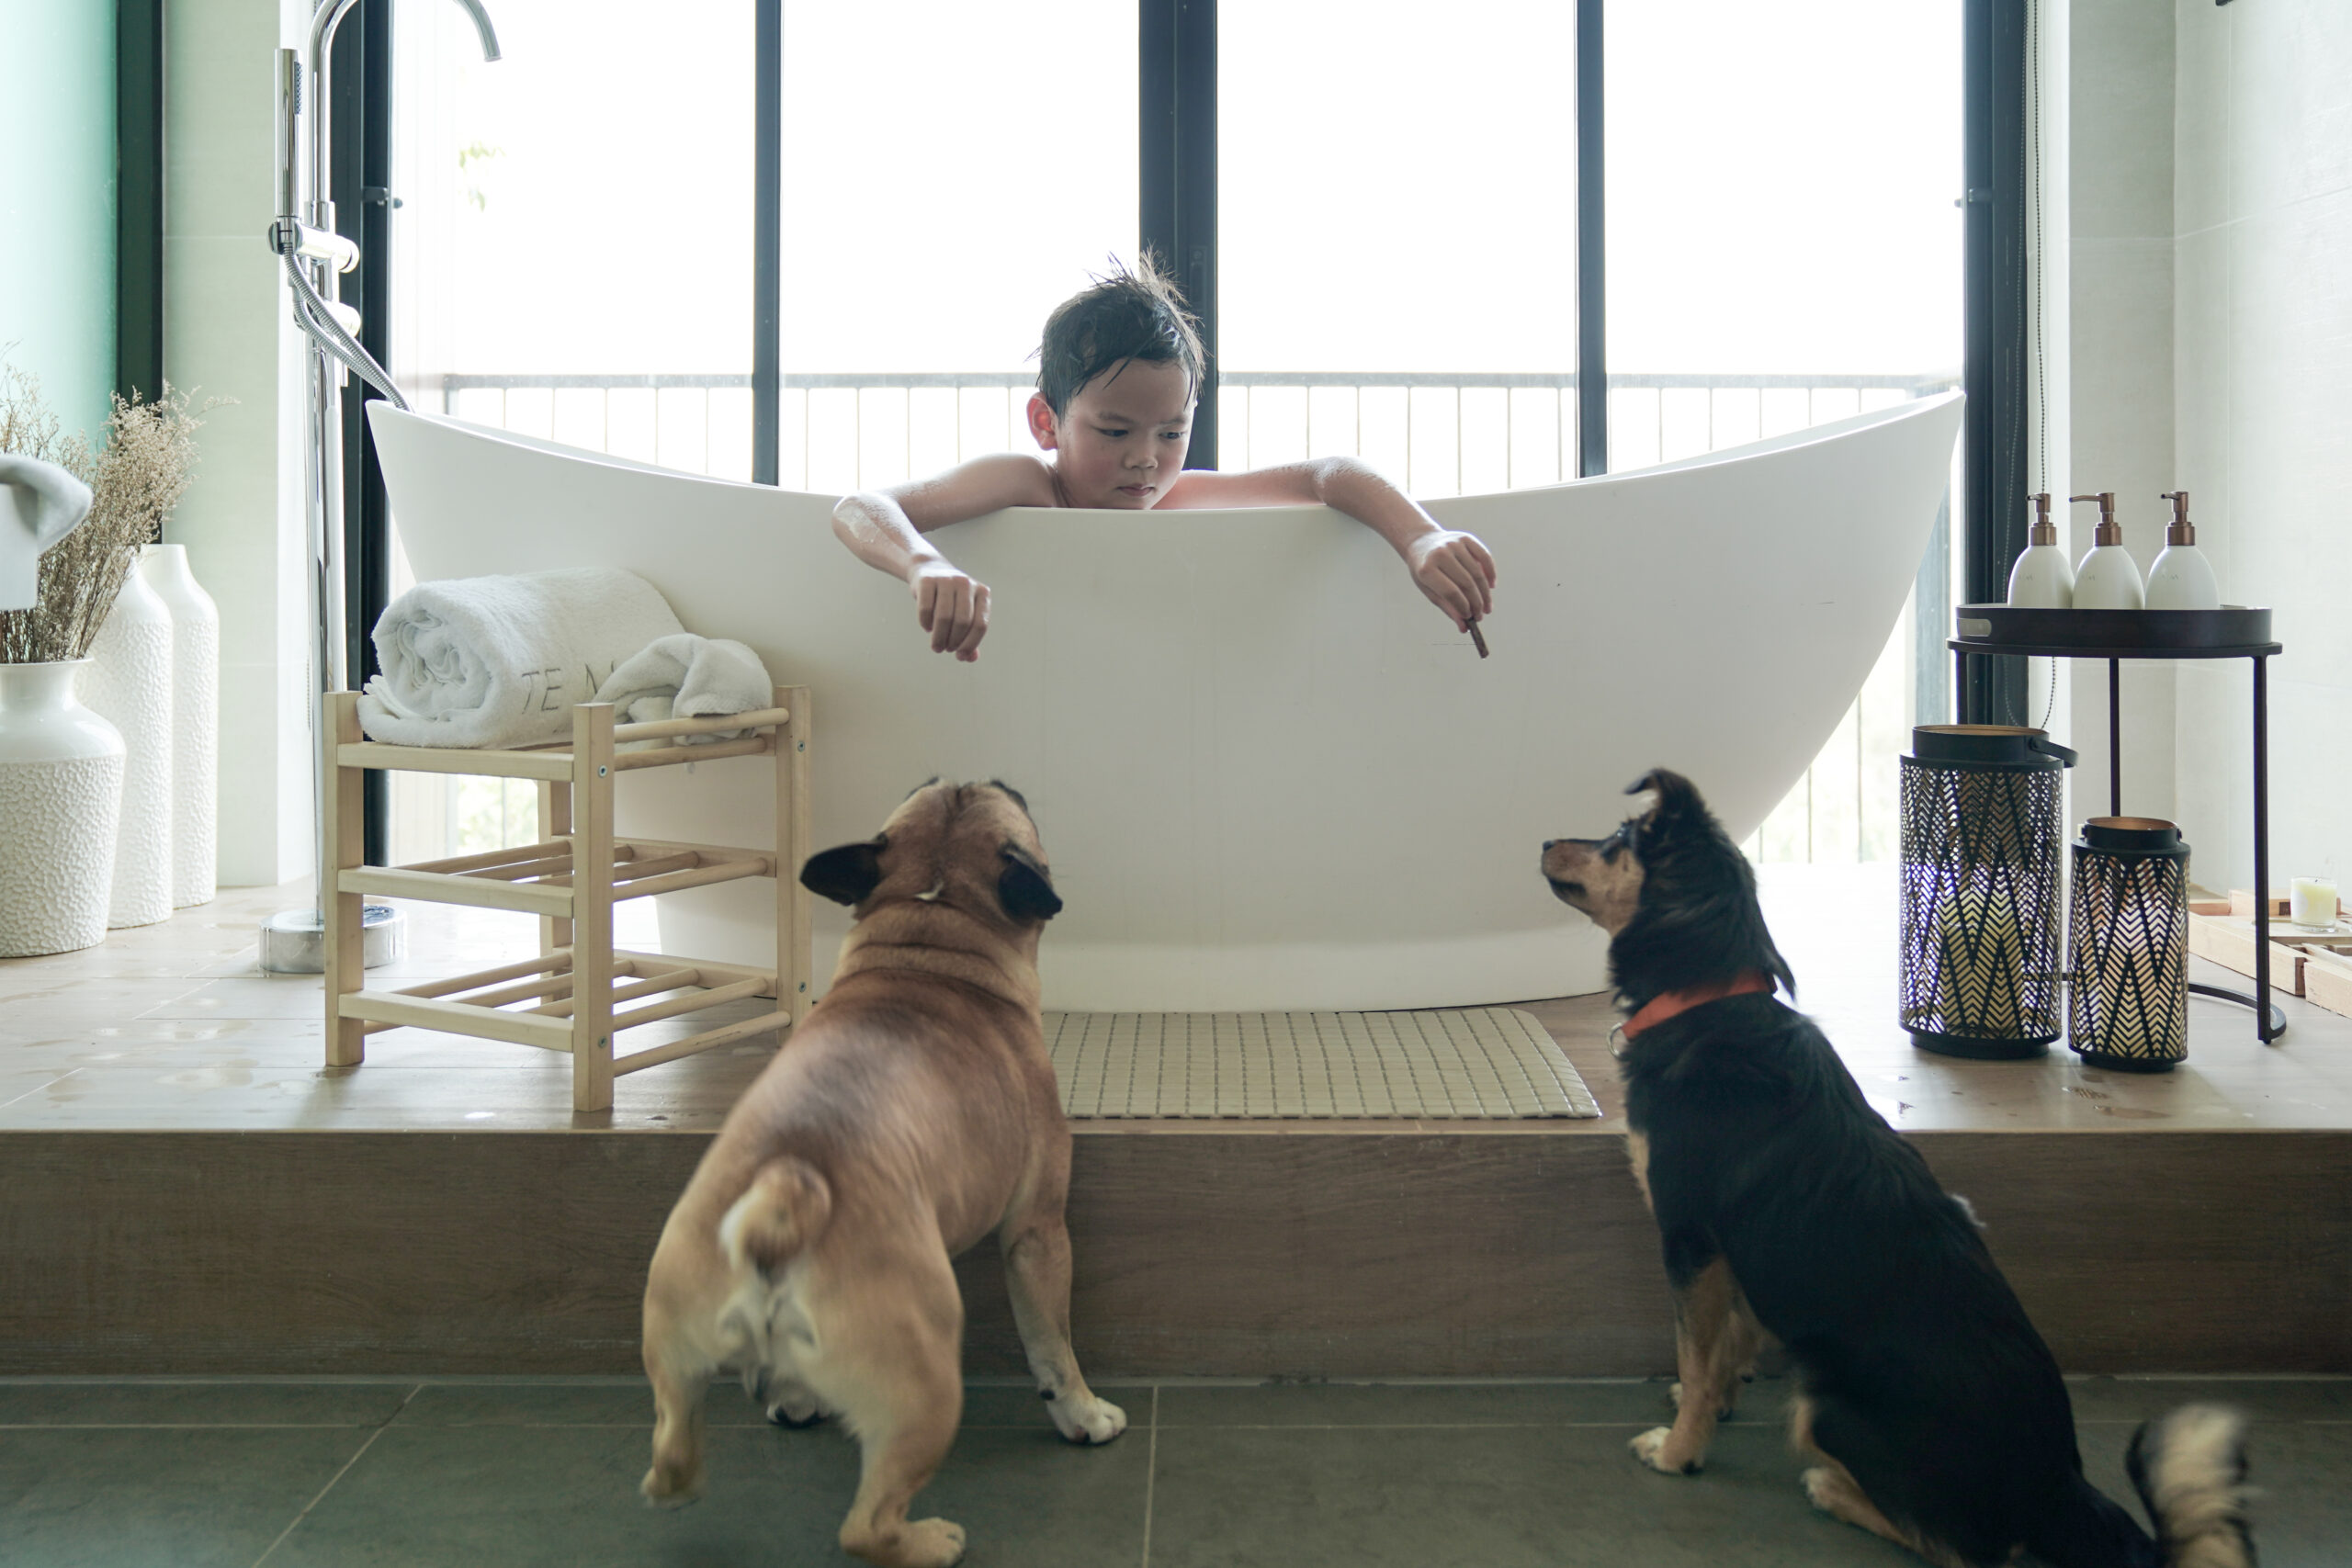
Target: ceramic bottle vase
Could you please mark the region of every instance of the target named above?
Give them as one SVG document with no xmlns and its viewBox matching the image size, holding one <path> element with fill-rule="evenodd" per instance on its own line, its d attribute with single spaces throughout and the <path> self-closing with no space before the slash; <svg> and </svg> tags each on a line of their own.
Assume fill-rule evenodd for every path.
<svg viewBox="0 0 2352 1568">
<path fill-rule="evenodd" d="M 125 750 L 123 739 L 107 722 L 77 701 L 75 675 L 88 667 L 86 661 L 0 664 L 0 959 L 62 952 L 95 945 L 106 935 Z"/>
<path fill-rule="evenodd" d="M 120 593 L 92 645 L 80 689 L 84 703 L 118 729 L 127 749 L 107 922 L 110 929 L 145 925 L 169 918 L 173 906 L 172 832 L 174 807 L 173 692 L 173 625 L 169 608 L 135 568 L 126 574 Z"/>
<path fill-rule="evenodd" d="M 209 902 L 215 897 L 217 879 L 217 805 L 220 619 L 215 603 L 192 575 L 184 545 L 163 544 L 145 547 L 139 570 L 169 608 L 173 625 L 174 807 L 172 820 L 173 907 L 180 908 Z"/>
</svg>

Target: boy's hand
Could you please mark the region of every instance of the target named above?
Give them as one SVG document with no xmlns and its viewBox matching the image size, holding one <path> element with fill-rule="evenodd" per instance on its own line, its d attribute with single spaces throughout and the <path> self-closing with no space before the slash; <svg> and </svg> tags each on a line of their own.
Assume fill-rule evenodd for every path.
<svg viewBox="0 0 2352 1568">
<path fill-rule="evenodd" d="M 1496 574 L 1494 559 L 1477 537 L 1464 532 L 1440 529 L 1419 536 L 1408 544 L 1404 556 L 1414 581 L 1428 599 L 1453 619 L 1457 631 L 1467 631 L 1471 621 L 1490 615 Z"/>
<path fill-rule="evenodd" d="M 917 562 L 908 578 L 922 629 L 931 634 L 933 652 L 953 652 L 959 661 L 973 662 L 988 625 L 989 589 L 943 559 Z"/>
</svg>

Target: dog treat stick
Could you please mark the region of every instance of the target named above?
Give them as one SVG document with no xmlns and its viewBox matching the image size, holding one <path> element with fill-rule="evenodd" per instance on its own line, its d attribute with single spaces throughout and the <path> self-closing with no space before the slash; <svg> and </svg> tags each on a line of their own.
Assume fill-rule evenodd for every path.
<svg viewBox="0 0 2352 1568">
<path fill-rule="evenodd" d="M 1489 649 L 1480 630 L 1477 619 L 1474 617 L 1468 622 L 1468 631 L 1479 656 L 1482 660 L 1489 657 Z"/>
</svg>

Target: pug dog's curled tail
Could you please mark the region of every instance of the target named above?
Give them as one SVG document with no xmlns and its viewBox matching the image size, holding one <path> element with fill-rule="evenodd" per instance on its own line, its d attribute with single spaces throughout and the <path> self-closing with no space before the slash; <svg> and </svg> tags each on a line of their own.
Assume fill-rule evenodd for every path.
<svg viewBox="0 0 2352 1568">
<path fill-rule="evenodd" d="M 831 1217 L 831 1193 L 824 1176 L 813 1165 L 797 1156 L 782 1155 L 766 1161 L 755 1172 L 744 1192 L 729 1210 L 718 1227 L 722 1248 L 734 1270 L 770 1275 L 821 1236 Z"/>
</svg>

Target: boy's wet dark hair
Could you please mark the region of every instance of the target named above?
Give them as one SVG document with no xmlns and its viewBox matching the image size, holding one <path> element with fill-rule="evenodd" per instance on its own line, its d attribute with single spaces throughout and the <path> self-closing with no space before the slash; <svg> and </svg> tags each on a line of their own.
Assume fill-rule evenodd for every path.
<svg viewBox="0 0 2352 1568">
<path fill-rule="evenodd" d="M 1071 399 L 1094 378 L 1126 359 L 1182 364 L 1196 394 L 1204 376 L 1204 354 L 1193 319 L 1174 284 L 1148 251 L 1134 270 L 1115 264 L 1114 272 L 1057 308 L 1046 321 L 1039 352 L 1038 389 L 1057 417 L 1065 413 Z"/>
</svg>

